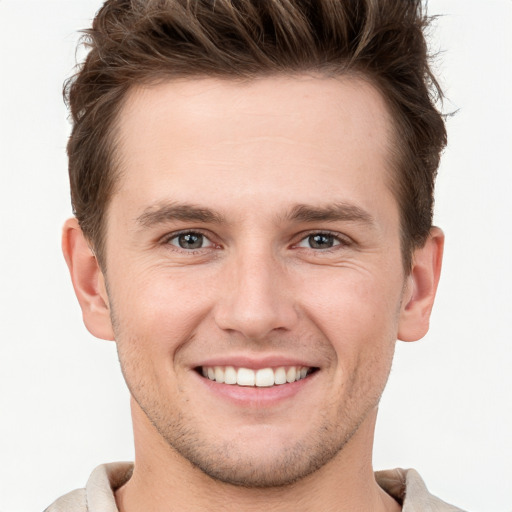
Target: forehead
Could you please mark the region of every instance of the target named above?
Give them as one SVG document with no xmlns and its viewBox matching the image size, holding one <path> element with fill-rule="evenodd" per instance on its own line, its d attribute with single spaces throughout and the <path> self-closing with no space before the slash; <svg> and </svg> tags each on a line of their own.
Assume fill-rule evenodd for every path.
<svg viewBox="0 0 512 512">
<path fill-rule="evenodd" d="M 207 199 L 213 185 L 217 195 L 222 191 L 224 204 L 238 201 L 242 195 L 247 199 L 259 197 L 272 204 L 283 201 L 283 189 L 291 196 L 296 193 L 303 202 L 334 195 L 333 184 L 339 184 L 339 195 L 354 194 L 370 203 L 388 181 L 392 124 L 388 110 L 380 93 L 366 81 L 352 77 L 325 78 L 303 75 L 266 77 L 245 82 L 211 78 L 188 80 L 175 80 L 133 89 L 127 97 L 119 118 L 119 153 L 122 175 L 114 200 L 121 193 L 134 204 L 167 199 L 170 193 L 176 201 L 190 201 L 191 189 L 199 199 Z"/>
</svg>

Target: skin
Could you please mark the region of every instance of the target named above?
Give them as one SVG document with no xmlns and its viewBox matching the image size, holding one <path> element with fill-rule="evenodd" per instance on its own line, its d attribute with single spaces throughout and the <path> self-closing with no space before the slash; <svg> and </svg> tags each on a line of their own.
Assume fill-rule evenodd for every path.
<svg viewBox="0 0 512 512">
<path fill-rule="evenodd" d="M 105 270 L 103 274 L 74 218 L 65 225 L 63 247 L 88 330 L 100 338 L 115 339 L 124 376 L 131 392 L 136 454 L 134 477 L 115 494 L 121 512 L 175 510 L 323 510 L 400 510 L 399 505 L 379 488 L 373 476 L 371 457 L 377 406 L 390 370 L 396 338 L 412 341 L 425 335 L 440 271 L 444 235 L 435 227 L 425 245 L 414 253 L 412 272 L 405 276 L 401 258 L 399 209 L 390 187 L 392 124 L 382 96 L 367 83 L 355 78 L 287 77 L 282 76 L 243 83 L 213 79 L 175 81 L 132 90 L 119 117 L 121 177 L 108 209 Z M 318 370 L 292 387 L 253 389 L 212 383 L 195 371 L 199 365 L 230 364 L 255 368 L 297 363 Z M 183 233 L 202 235 L 203 245 L 195 249 L 179 246 Z M 312 245 L 314 235 L 323 235 L 323 245 Z"/>
</svg>

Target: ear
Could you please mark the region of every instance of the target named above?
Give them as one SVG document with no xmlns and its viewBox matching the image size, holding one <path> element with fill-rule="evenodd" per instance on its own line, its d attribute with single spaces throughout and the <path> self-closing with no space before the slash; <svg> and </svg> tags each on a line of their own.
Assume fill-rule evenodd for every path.
<svg viewBox="0 0 512 512">
<path fill-rule="evenodd" d="M 415 341 L 421 339 L 428 331 L 431 312 L 440 276 L 444 243 L 444 234 L 439 228 L 433 227 L 427 240 L 423 247 L 414 250 L 412 269 L 406 281 L 405 290 L 401 307 L 398 335 L 398 339 L 405 341 Z"/>
<path fill-rule="evenodd" d="M 110 316 L 110 312 L 104 277 L 96 258 L 89 245 L 75 217 L 67 220 L 63 228 L 62 243 L 63 254 L 69 269 L 74 289 L 82 310 L 84 324 L 91 334 L 96 337 L 108 340 L 114 340 L 114 336 Z"/>
</svg>

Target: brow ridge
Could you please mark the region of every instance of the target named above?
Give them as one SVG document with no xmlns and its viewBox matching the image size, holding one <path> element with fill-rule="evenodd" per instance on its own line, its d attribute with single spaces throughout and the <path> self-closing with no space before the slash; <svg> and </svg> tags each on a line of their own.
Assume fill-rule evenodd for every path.
<svg viewBox="0 0 512 512">
<path fill-rule="evenodd" d="M 184 221 L 221 224 L 226 222 L 224 217 L 208 208 L 200 207 L 193 204 L 185 203 L 168 203 L 153 205 L 145 209 L 142 214 L 137 217 L 136 222 L 144 227 L 150 227 L 167 222 L 175 220 Z"/>
<path fill-rule="evenodd" d="M 209 208 L 202 207 L 189 203 L 173 203 L 162 203 L 149 206 L 136 219 L 138 224 L 144 227 L 150 227 L 170 221 L 198 222 L 203 223 L 225 224 L 226 220 L 222 215 Z M 375 223 L 374 218 L 366 211 L 358 206 L 342 202 L 322 206 L 302 204 L 294 205 L 282 218 L 287 221 L 294 222 L 333 222 L 340 221 L 359 222 L 370 225 Z"/>
<path fill-rule="evenodd" d="M 312 222 L 326 221 L 330 222 L 341 221 L 348 221 L 359 222 L 370 225 L 372 225 L 376 222 L 371 214 L 358 206 L 344 202 L 340 202 L 323 206 L 317 206 L 302 204 L 294 206 L 286 217 L 289 221 Z"/>
</svg>

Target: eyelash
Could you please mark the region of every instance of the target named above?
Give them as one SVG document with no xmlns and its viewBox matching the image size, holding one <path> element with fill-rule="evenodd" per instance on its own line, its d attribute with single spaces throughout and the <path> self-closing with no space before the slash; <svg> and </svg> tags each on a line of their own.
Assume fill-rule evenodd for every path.
<svg viewBox="0 0 512 512">
<path fill-rule="evenodd" d="M 341 247 L 349 247 L 353 242 L 347 237 L 336 232 L 326 231 L 313 231 L 301 234 L 298 242 L 293 244 L 292 248 L 297 249 L 301 249 L 312 250 L 316 252 L 328 253 L 336 250 Z M 170 246 L 174 249 L 172 250 L 183 251 L 190 254 L 194 254 L 199 251 L 213 247 L 221 247 L 211 240 L 209 236 L 200 230 L 184 230 L 169 234 L 162 239 L 162 244 Z M 187 235 L 198 235 L 209 242 L 211 245 L 204 247 L 200 247 L 196 249 L 187 249 L 171 243 L 174 240 Z M 335 243 L 332 247 L 324 248 L 301 247 L 300 244 L 312 236 L 319 236 L 332 237 Z"/>
<path fill-rule="evenodd" d="M 353 243 L 348 237 L 337 232 L 319 230 L 321 231 L 312 230 L 312 231 L 306 233 L 302 233 L 300 238 L 298 242 L 294 244 L 294 248 L 312 250 L 316 252 L 327 253 L 338 250 L 339 248 L 343 248 L 348 247 Z M 332 237 L 336 243 L 331 247 L 323 249 L 315 249 L 311 247 L 300 247 L 299 244 L 305 241 L 312 236 L 321 236 Z"/>
<path fill-rule="evenodd" d="M 204 249 L 211 248 L 209 247 L 202 247 L 195 249 L 186 249 L 170 243 L 174 240 L 182 236 L 191 235 L 198 235 L 202 237 L 210 243 L 212 247 L 219 245 L 211 240 L 209 236 L 200 230 L 182 230 L 184 231 L 175 232 L 165 236 L 162 240 L 162 244 L 170 246 L 175 250 L 180 251 L 184 251 L 188 253 L 193 254 Z"/>
</svg>

